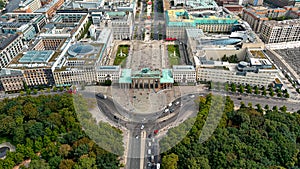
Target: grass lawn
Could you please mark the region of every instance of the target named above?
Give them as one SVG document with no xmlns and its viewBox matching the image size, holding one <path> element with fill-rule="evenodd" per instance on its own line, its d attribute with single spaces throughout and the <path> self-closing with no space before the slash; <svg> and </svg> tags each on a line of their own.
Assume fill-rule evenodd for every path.
<svg viewBox="0 0 300 169">
<path fill-rule="evenodd" d="M 124 66 L 126 62 L 125 62 L 129 52 L 129 49 L 130 45 L 119 45 L 118 49 L 113 65 L 119 65 Z M 126 56 L 119 56 L 119 55 L 121 52 L 121 50 L 123 54 L 126 54 Z"/>
<path fill-rule="evenodd" d="M 171 68 L 174 65 L 179 65 L 180 63 L 180 59 L 179 46 L 177 45 L 169 45 L 167 46 L 168 52 L 168 57 Z M 174 55 L 174 50 L 176 54 L 176 56 L 174 56 Z"/>
</svg>

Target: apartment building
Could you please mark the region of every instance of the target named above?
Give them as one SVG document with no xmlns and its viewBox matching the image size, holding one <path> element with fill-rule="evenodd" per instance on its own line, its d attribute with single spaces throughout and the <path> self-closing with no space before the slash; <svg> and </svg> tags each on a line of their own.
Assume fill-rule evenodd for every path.
<svg viewBox="0 0 300 169">
<path fill-rule="evenodd" d="M 187 65 L 174 65 L 173 68 L 173 76 L 174 82 L 176 82 L 182 84 L 195 83 L 196 81 L 196 71 L 194 67 L 195 66 Z"/>
<path fill-rule="evenodd" d="M 1 89 L 6 92 L 15 91 L 19 91 L 24 89 L 24 78 L 23 73 L 21 70 L 9 69 L 3 68 L 5 69 L 1 69 L 0 75 L 0 79 Z"/>
<path fill-rule="evenodd" d="M 251 7 L 243 10 L 242 18 L 248 23 L 255 32 L 260 32 L 261 30 L 261 28 L 264 22 L 268 22 L 270 20 L 282 18 L 291 18 L 295 19 L 299 18 L 298 14 L 299 12 L 297 11 L 299 11 L 297 7 L 292 7 L 286 6 L 283 8 L 277 8 L 257 7 Z"/>
<path fill-rule="evenodd" d="M 293 20 L 277 21 L 273 21 L 265 22 L 262 27 L 261 32 L 261 36 L 262 40 L 266 43 L 276 43 L 287 42 L 300 41 L 300 19 L 295 19 Z"/>
<path fill-rule="evenodd" d="M 0 68 L 4 68 L 5 67 L 11 62 L 13 58 L 15 58 L 22 49 L 24 44 L 23 43 L 22 38 L 22 34 L 0 34 Z"/>
</svg>

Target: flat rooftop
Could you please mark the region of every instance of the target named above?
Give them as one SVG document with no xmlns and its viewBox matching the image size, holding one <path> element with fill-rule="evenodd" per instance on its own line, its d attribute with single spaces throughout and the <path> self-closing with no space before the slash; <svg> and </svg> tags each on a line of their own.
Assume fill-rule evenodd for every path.
<svg viewBox="0 0 300 169">
<path fill-rule="evenodd" d="M 19 63 L 44 63 L 48 62 L 53 55 L 54 53 L 54 51 L 50 50 L 46 50 L 42 51 L 28 51 L 19 59 Z"/>
<path fill-rule="evenodd" d="M 195 70 L 194 66 L 188 65 L 173 65 L 173 71 L 195 71 Z"/>
<path fill-rule="evenodd" d="M 20 35 L 14 34 L 0 34 L 0 50 L 3 50 L 5 48 L 19 36 Z"/>
<path fill-rule="evenodd" d="M 120 66 L 97 66 L 96 69 L 96 71 L 120 71 Z"/>
<path fill-rule="evenodd" d="M 179 9 L 175 10 L 167 10 L 166 13 L 166 21 L 168 26 L 195 26 L 199 24 L 237 24 L 238 22 L 238 18 L 232 15 L 217 16 L 213 15 L 206 15 L 202 17 L 196 17 L 187 11 L 183 9 Z"/>
<path fill-rule="evenodd" d="M 122 69 L 121 75 L 119 79 L 119 83 L 128 83 L 126 84 L 131 83 L 132 83 L 131 74 L 131 69 Z"/>
</svg>

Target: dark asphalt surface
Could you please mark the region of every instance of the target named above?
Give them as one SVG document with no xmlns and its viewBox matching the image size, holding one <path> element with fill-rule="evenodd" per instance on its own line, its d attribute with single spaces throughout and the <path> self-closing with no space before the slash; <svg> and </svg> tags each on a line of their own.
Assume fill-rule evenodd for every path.
<svg viewBox="0 0 300 169">
<path fill-rule="evenodd" d="M 137 114 L 132 115 L 133 112 L 127 111 L 120 105 L 112 100 L 111 98 L 103 99 L 97 98 L 98 106 L 101 110 L 108 118 L 114 122 L 127 128 L 130 132 L 128 156 L 127 167 L 129 169 L 137 169 L 140 167 L 141 133 L 142 130 L 140 128 L 142 124 L 146 127 L 143 129 L 147 132 L 147 136 L 152 135 L 150 139 L 147 137 L 146 141 L 144 166 L 147 168 L 152 168 L 147 166 L 148 164 L 153 166 L 159 162 L 159 146 L 157 142 L 154 137 L 153 130 L 159 130 L 174 123 L 175 121 L 184 117 L 187 110 L 191 110 L 195 112 L 193 115 L 196 115 L 198 111 L 198 107 L 195 105 L 194 100 L 199 95 L 205 95 L 211 92 L 207 91 L 202 93 L 194 93 L 195 97 L 191 99 L 191 94 L 183 96 L 174 100 L 171 108 L 176 110 L 172 113 L 176 115 L 160 122 L 159 123 L 159 119 L 166 117 L 169 113 L 163 113 L 164 111 L 160 111 L 152 113 L 147 115 Z M 251 102 L 254 108 L 256 104 L 260 104 L 263 108 L 267 104 L 271 109 L 274 105 L 280 107 L 284 105 L 287 107 L 288 111 L 295 111 L 300 109 L 299 102 L 291 102 L 286 99 L 278 99 L 270 98 L 262 96 L 247 96 L 246 94 L 242 95 L 225 92 L 215 92 L 214 90 L 213 94 L 219 94 L 225 96 L 230 96 L 236 106 L 239 106 L 241 102 L 244 102 L 246 105 Z M 179 101 L 181 103 L 175 107 L 175 102 Z M 151 150 L 151 155 L 149 155 L 148 151 L 149 147 Z M 155 157 L 154 162 L 151 158 L 151 156 Z M 148 146 L 149 142 L 152 142 L 150 147 Z M 138 136 L 138 139 L 135 137 Z"/>
</svg>

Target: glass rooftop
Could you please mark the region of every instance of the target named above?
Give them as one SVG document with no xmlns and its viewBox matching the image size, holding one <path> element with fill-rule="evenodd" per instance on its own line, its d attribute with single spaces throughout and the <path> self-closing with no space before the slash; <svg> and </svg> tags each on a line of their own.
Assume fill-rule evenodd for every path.
<svg viewBox="0 0 300 169">
<path fill-rule="evenodd" d="M 54 53 L 54 51 L 52 50 L 46 50 L 42 51 L 29 51 L 24 54 L 23 57 L 20 58 L 19 62 L 21 63 L 25 63 L 29 62 L 32 63 L 30 62 L 43 63 L 48 62 Z"/>
</svg>

